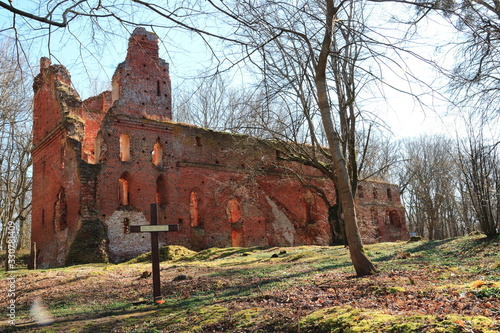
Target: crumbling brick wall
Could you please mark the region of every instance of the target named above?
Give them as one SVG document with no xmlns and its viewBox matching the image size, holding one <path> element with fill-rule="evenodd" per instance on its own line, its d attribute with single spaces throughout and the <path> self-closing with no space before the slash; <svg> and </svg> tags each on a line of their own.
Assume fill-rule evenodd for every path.
<svg viewBox="0 0 500 333">
<path fill-rule="evenodd" d="M 210 247 L 247 246 L 289 246 L 307 244 L 329 245 L 331 241 L 327 207 L 323 201 L 300 182 L 293 173 L 298 173 L 309 182 L 322 189 L 331 202 L 335 201 L 333 184 L 316 169 L 279 159 L 276 148 L 269 142 L 251 137 L 213 131 L 189 125 L 172 122 L 171 93 L 168 65 L 158 57 L 158 38 L 144 29 L 138 27 L 131 36 L 126 60 L 119 65 L 113 77 L 112 90 L 82 102 L 71 86 L 70 75 L 64 67 L 50 64 L 47 58 L 41 61 L 41 73 L 35 78 L 33 221 L 33 241 L 37 243 L 39 265 L 54 266 L 91 261 L 121 261 L 150 250 L 150 236 L 146 234 L 129 234 L 130 225 L 150 224 L 150 203 L 157 201 L 159 224 L 179 224 L 179 231 L 160 234 L 161 244 L 178 244 L 197 250 Z M 366 182 L 361 184 L 356 197 L 360 229 L 364 241 L 369 243 L 409 238 L 397 187 L 386 183 Z"/>
</svg>

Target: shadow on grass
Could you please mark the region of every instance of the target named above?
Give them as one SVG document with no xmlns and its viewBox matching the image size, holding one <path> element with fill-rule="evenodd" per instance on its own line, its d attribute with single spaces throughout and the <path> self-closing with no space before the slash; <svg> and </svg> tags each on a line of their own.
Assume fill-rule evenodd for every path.
<svg viewBox="0 0 500 333">
<path fill-rule="evenodd" d="M 411 248 L 407 249 L 407 252 L 413 253 L 424 252 L 430 253 L 438 251 L 436 250 L 443 245 L 453 241 L 457 239 L 458 238 L 447 238 L 449 239 L 439 240 L 427 241 L 423 243 L 419 244 Z"/>
<path fill-rule="evenodd" d="M 85 276 L 77 276 L 73 278 L 67 280 L 63 282 L 58 281 L 58 285 L 61 286 L 67 285 L 76 282 L 84 281 L 92 277 L 93 276 L 89 274 Z M 27 288 L 23 289 L 23 293 L 32 293 L 32 292 L 45 289 L 46 288 L 41 286 L 39 287 L 35 286 L 42 281 L 46 280 L 50 280 L 53 278 L 49 277 L 44 277 L 36 281 L 36 284 L 31 288 Z"/>
<path fill-rule="evenodd" d="M 444 263 L 451 260 L 452 261 L 458 258 L 470 258 L 474 257 L 479 253 L 494 245 L 500 245 L 500 236 L 495 236 L 493 237 L 471 238 L 457 237 L 459 238 L 450 238 L 442 240 L 436 240 L 413 243 L 408 243 L 400 250 L 402 251 L 417 255 L 411 258 L 411 262 L 427 262 Z M 394 259 L 395 253 L 390 253 L 371 259 L 375 262 L 388 262 Z M 499 252 L 492 247 L 492 251 L 490 251 L 489 255 L 495 255 Z M 449 244 L 454 242 L 454 244 Z"/>
<path fill-rule="evenodd" d="M 240 301 L 250 301 L 254 299 L 255 295 L 262 296 L 267 292 L 272 292 L 274 284 L 286 283 L 289 284 L 294 280 L 308 277 L 312 274 L 319 273 L 349 266 L 351 264 L 346 262 L 341 264 L 331 265 L 326 265 L 322 267 L 305 270 L 284 276 L 269 277 L 267 278 L 259 274 L 260 268 L 250 269 L 232 269 L 210 275 L 214 278 L 219 277 L 246 277 L 247 280 L 231 285 L 224 284 L 219 286 L 215 285 L 209 290 L 196 291 L 190 294 L 189 297 L 175 301 L 175 307 L 181 310 L 188 310 L 197 307 L 224 303 L 236 299 Z M 168 285 L 163 284 L 162 289 L 167 291 Z M 266 276 L 272 275 L 270 271 Z M 175 298 L 175 294 L 170 296 Z M 275 288 L 280 288 L 276 285 Z"/>
<path fill-rule="evenodd" d="M 452 241 L 457 238 L 449 238 L 449 239 L 430 241 L 419 242 L 414 244 L 414 246 L 407 247 L 405 251 L 413 254 L 421 252 L 425 252 L 426 256 L 422 257 L 421 260 L 429 260 L 427 255 L 439 253 L 439 247 Z M 387 262 L 393 260 L 396 253 L 390 253 L 385 255 L 373 258 L 372 261 L 375 262 Z"/>
<path fill-rule="evenodd" d="M 464 243 L 460 250 L 464 253 L 473 252 L 478 252 L 491 245 L 499 245 L 500 247 L 500 235 L 495 236 L 486 237 L 484 237 L 476 239 L 473 239 L 469 242 Z"/>
<path fill-rule="evenodd" d="M 202 261 L 210 259 L 210 260 L 214 260 L 226 258 L 230 256 L 239 254 L 240 255 L 247 255 L 257 251 L 264 251 L 269 249 L 269 247 L 255 247 L 247 248 L 233 247 L 228 248 L 211 248 L 204 250 L 197 253 L 192 256 L 188 256 L 178 260 L 181 261 Z"/>
<path fill-rule="evenodd" d="M 77 332 L 111 332 L 117 323 L 129 319 L 141 320 L 149 315 L 157 313 L 162 309 L 155 305 L 150 305 L 150 306 L 132 309 L 108 310 L 90 315 L 79 314 L 72 316 L 57 317 L 52 324 L 41 326 L 34 322 L 17 323 L 16 326 L 11 326 L 2 330 L 0 328 L 0 332 L 13 332 L 46 330 L 51 332 L 55 329 L 60 329 L 60 327 L 69 327 L 76 328 L 82 326 Z M 134 307 L 131 303 L 129 307 Z"/>
</svg>

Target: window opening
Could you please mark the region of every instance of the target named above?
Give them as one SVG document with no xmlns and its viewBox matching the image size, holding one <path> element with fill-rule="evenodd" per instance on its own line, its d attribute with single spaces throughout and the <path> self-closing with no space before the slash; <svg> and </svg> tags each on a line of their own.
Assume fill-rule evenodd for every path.
<svg viewBox="0 0 500 333">
<path fill-rule="evenodd" d="M 129 191 L 129 182 L 125 174 L 119 180 L 119 200 L 121 205 L 128 205 L 130 204 Z"/>
<path fill-rule="evenodd" d="M 199 199 L 197 193 L 193 190 L 190 194 L 190 209 L 191 225 L 192 227 L 196 227 L 200 225 L 199 210 Z"/>
<path fill-rule="evenodd" d="M 126 134 L 120 134 L 120 160 L 123 161 L 130 161 L 130 137 Z"/>
<path fill-rule="evenodd" d="M 307 191 L 304 196 L 304 200 L 306 213 L 306 223 L 311 224 L 311 223 L 315 223 L 316 219 L 315 199 L 314 196 L 311 191 Z"/>
<path fill-rule="evenodd" d="M 162 166 L 163 154 L 163 149 L 159 139 L 158 139 L 154 146 L 152 153 L 152 163 L 157 166 Z"/>
<path fill-rule="evenodd" d="M 61 187 L 56 197 L 56 201 L 54 207 L 54 227 L 56 232 L 58 232 L 63 229 L 67 227 L 67 205 L 64 187 Z"/>
<path fill-rule="evenodd" d="M 242 213 L 240 205 L 240 201 L 237 199 L 230 199 L 227 204 L 227 213 L 229 220 L 230 223 L 236 223 L 241 220 L 242 214 Z"/>
<path fill-rule="evenodd" d="M 112 103 L 119 99 L 120 95 L 120 87 L 117 81 L 113 81 L 112 84 Z"/>
<path fill-rule="evenodd" d="M 358 197 L 360 198 L 364 198 L 363 187 L 360 185 L 358 185 Z"/>
<path fill-rule="evenodd" d="M 398 211 L 396 210 L 392 210 L 390 211 L 389 212 L 389 223 L 394 226 L 399 227 L 401 226 L 401 217 Z"/>
<path fill-rule="evenodd" d="M 199 147 L 200 147 L 202 146 L 201 139 L 199 136 L 196 136 L 195 139 L 195 145 Z"/>
<path fill-rule="evenodd" d="M 101 132 L 99 132 L 96 137 L 94 141 L 94 163 L 97 164 L 98 164 L 100 159 L 101 153 L 102 140 L 102 136 Z"/>
<path fill-rule="evenodd" d="M 378 215 L 376 209 L 372 207 L 370 210 L 371 220 L 372 224 L 375 226 L 379 225 L 378 224 Z"/>
</svg>

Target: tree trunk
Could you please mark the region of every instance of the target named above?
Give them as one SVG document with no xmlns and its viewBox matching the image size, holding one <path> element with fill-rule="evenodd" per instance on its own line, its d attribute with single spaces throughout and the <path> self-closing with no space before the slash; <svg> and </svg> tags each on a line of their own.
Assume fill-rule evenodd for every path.
<svg viewBox="0 0 500 333">
<path fill-rule="evenodd" d="M 328 95 L 326 75 L 326 70 L 330 48 L 332 41 L 333 23 L 338 9 L 334 5 L 333 0 L 326 0 L 327 5 L 325 35 L 323 41 L 316 68 L 315 84 L 317 89 L 318 100 L 322 121 L 330 148 L 332 158 L 332 162 L 335 172 L 337 181 L 338 197 L 343 210 L 346 236 L 349 246 L 350 256 L 356 272 L 358 276 L 372 275 L 376 272 L 376 268 L 364 253 L 360 234 L 358 229 L 353 194 L 351 188 L 351 184 L 345 158 L 342 152 L 341 141 L 339 135 L 334 126 L 332 116 Z"/>
<path fill-rule="evenodd" d="M 356 211 L 347 168 L 341 152 L 339 139 L 337 137 L 337 144 L 330 148 L 335 169 L 337 176 L 339 195 L 338 200 L 340 200 L 343 210 L 346 236 L 349 247 L 350 256 L 358 277 L 362 276 L 375 274 L 377 271 L 375 267 L 364 253 L 363 246 L 357 223 Z"/>
</svg>

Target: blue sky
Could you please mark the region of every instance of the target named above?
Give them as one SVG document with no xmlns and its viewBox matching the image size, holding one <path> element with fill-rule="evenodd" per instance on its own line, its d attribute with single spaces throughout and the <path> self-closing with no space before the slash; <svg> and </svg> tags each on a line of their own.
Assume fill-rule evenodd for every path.
<svg viewBox="0 0 500 333">
<path fill-rule="evenodd" d="M 116 67 L 125 58 L 128 38 L 133 28 L 126 28 L 118 26 L 110 26 L 108 30 L 113 34 L 94 33 L 89 35 L 91 27 L 83 18 L 69 29 L 55 29 L 49 36 L 48 31 L 29 31 L 30 26 L 33 22 L 25 21 L 18 17 L 16 22 L 19 26 L 20 37 L 33 65 L 34 74 L 38 73 L 38 59 L 43 56 L 49 56 L 53 63 L 61 63 L 69 69 L 74 86 L 83 98 L 87 98 L 109 87 L 111 78 Z M 460 126 L 449 105 L 438 93 L 429 94 L 429 88 L 418 83 L 401 80 L 401 77 L 410 74 L 422 79 L 430 85 L 442 86 L 446 84 L 429 65 L 408 56 L 400 68 L 392 67 L 385 75 L 385 79 L 398 88 L 410 90 L 421 97 L 422 105 L 411 97 L 386 87 L 384 91 L 384 98 L 376 98 L 378 92 L 374 92 L 373 104 L 366 107 L 376 111 L 379 117 L 383 119 L 396 137 L 418 136 L 423 133 L 432 134 L 442 134 L 454 136 Z M 184 88 L 189 81 L 204 69 L 213 67 L 208 49 L 199 37 L 181 31 L 175 28 L 158 31 L 160 38 L 160 56 L 170 63 L 170 73 L 172 80 L 174 105 L 177 91 Z M 442 64 L 449 66 L 454 54 L 439 47 L 455 37 L 453 30 L 447 28 L 443 21 L 425 21 L 426 27 L 412 37 L 413 49 L 418 54 Z M 380 22 L 388 22 L 397 10 L 394 4 L 384 6 L 378 5 L 371 15 L 376 15 Z M 0 29 L 4 29 L 12 23 L 12 15 L 0 8 Z M 39 5 L 37 1 L 25 0 L 22 5 L 25 10 L 31 10 Z M 233 77 L 245 80 L 245 76 L 238 71 Z M 12 37 L 12 31 L 2 31 L 0 35 Z M 387 38 L 396 32 L 387 29 Z M 74 36 L 80 37 L 77 42 Z"/>
</svg>

